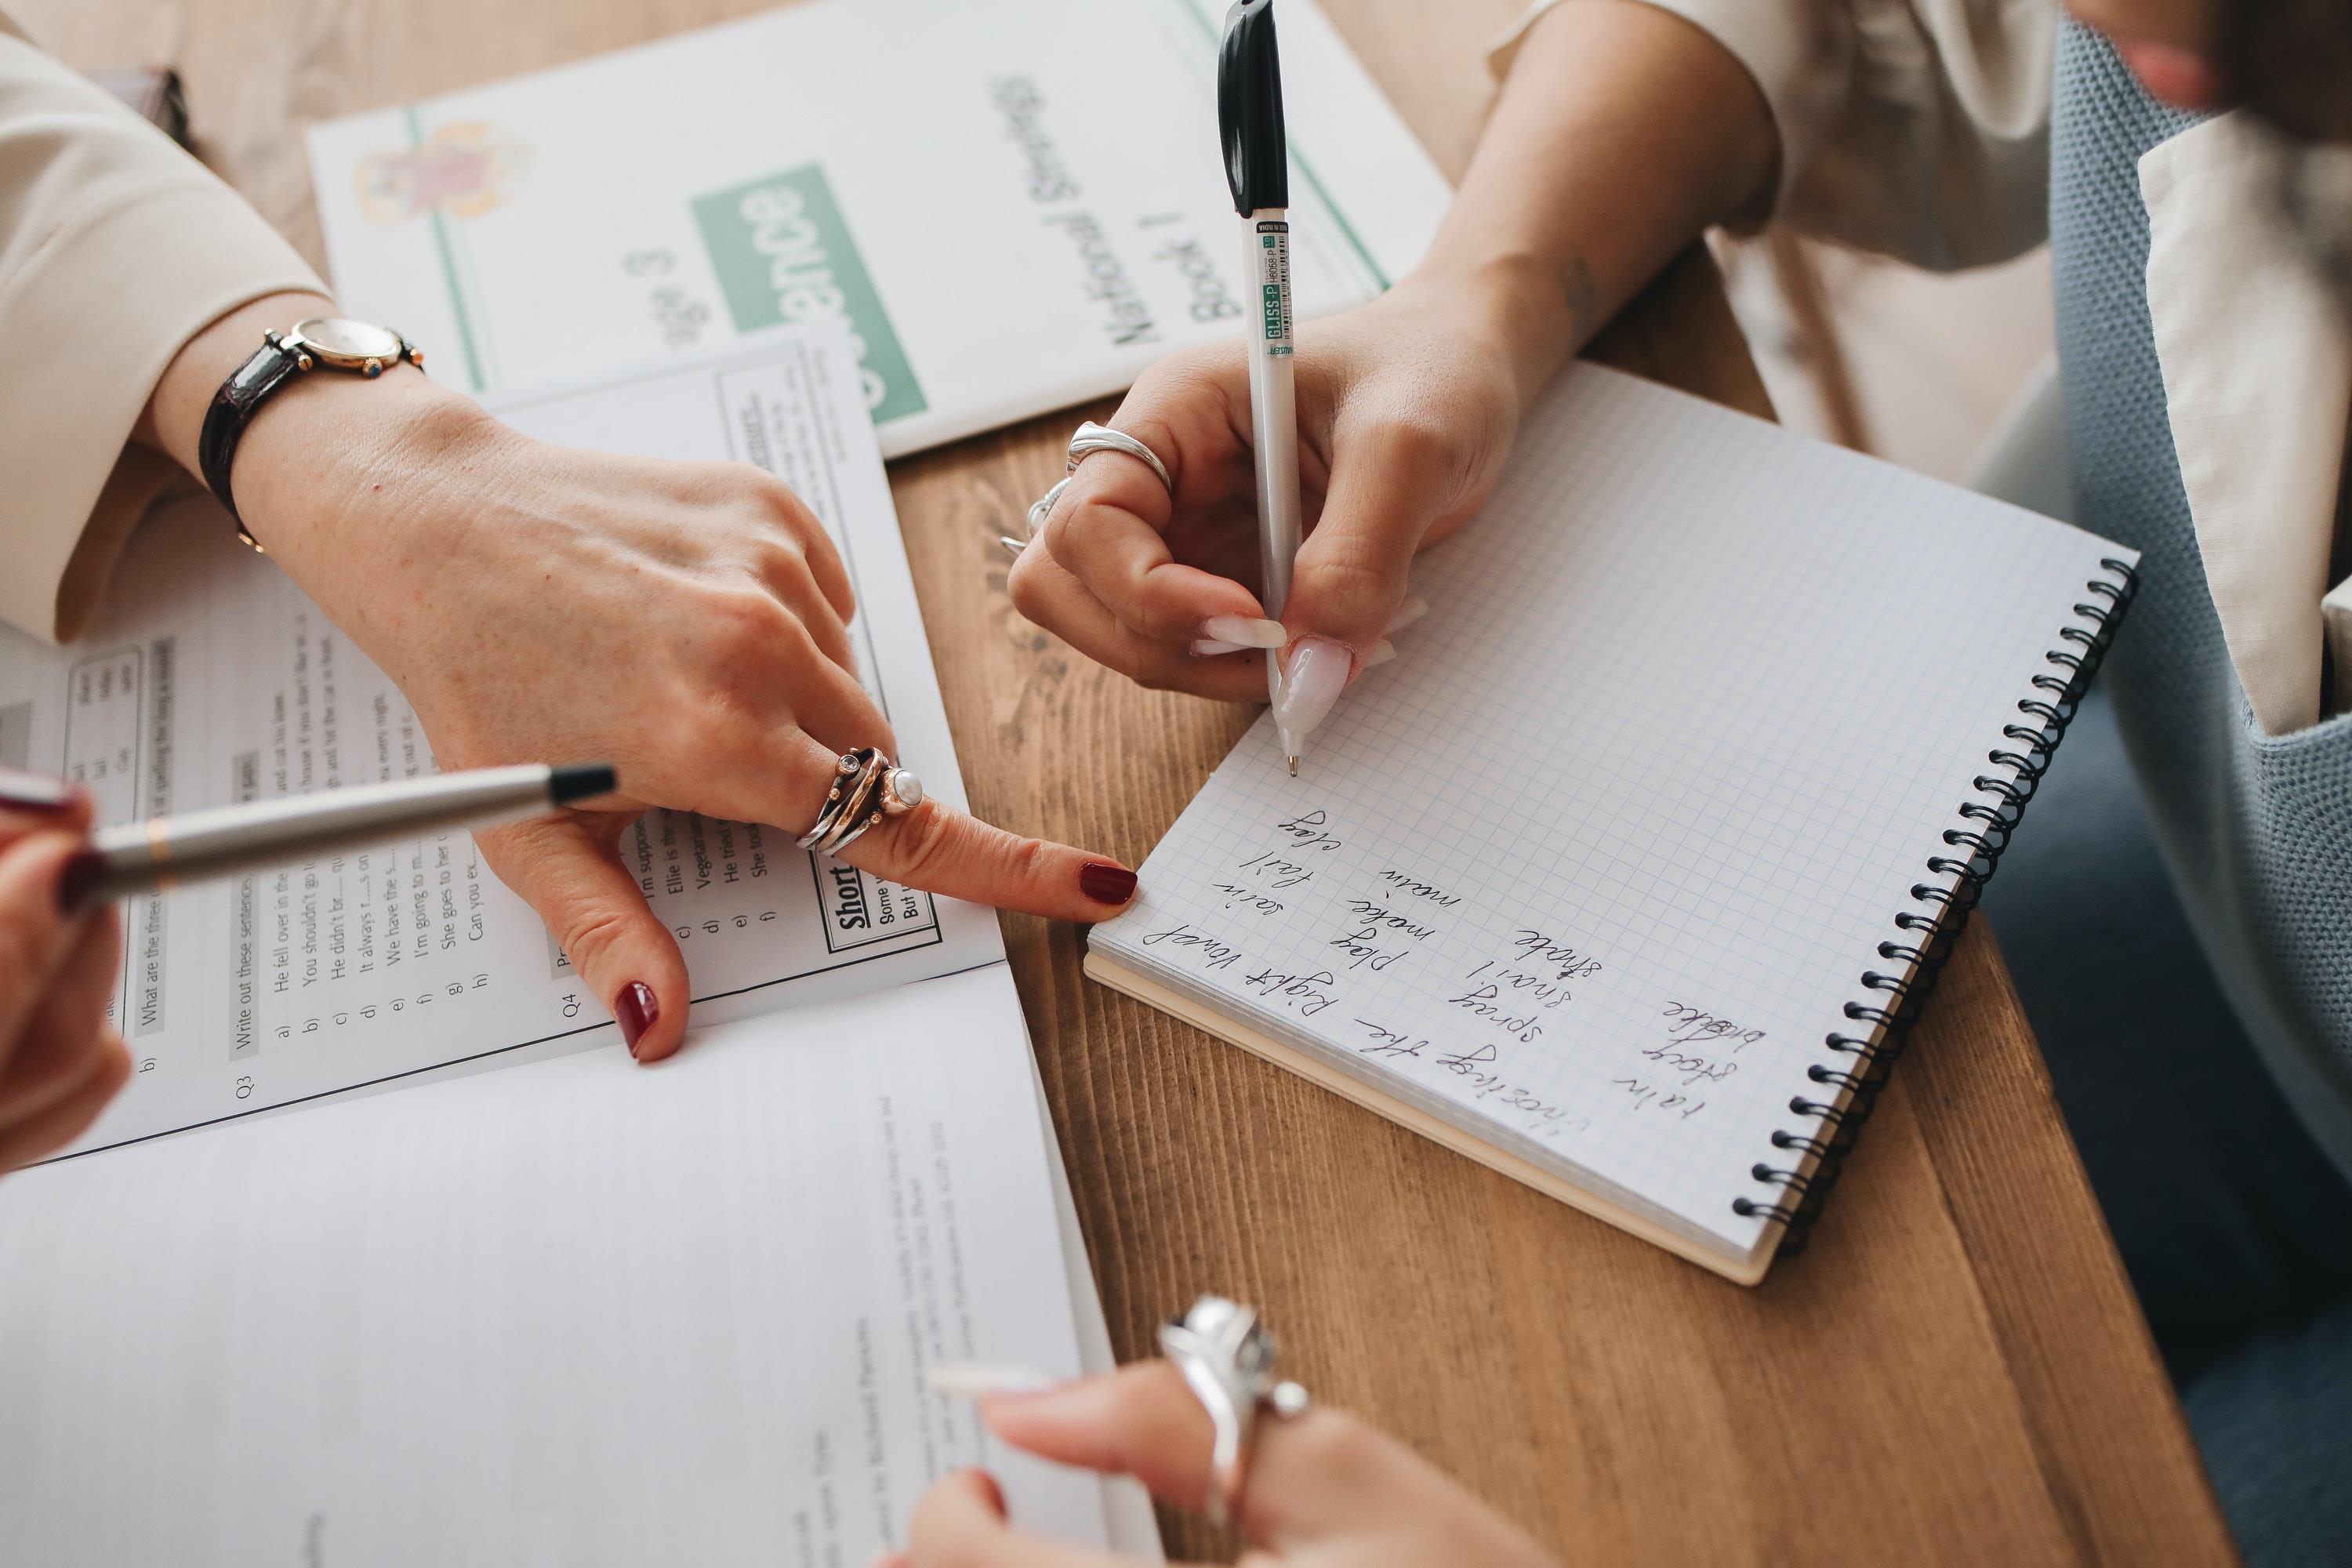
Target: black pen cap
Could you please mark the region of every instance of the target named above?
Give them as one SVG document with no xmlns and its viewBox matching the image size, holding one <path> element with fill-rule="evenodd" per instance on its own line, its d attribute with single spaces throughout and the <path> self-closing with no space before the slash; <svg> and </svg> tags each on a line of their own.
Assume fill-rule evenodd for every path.
<svg viewBox="0 0 2352 1568">
<path fill-rule="evenodd" d="M 615 792 L 617 787 L 616 770 L 609 764 L 585 764 L 554 765 L 551 771 L 549 795 L 551 805 L 562 806 L 576 801 Z"/>
<path fill-rule="evenodd" d="M 1288 207 L 1286 140 L 1273 0 L 1239 0 L 1228 13 L 1220 49 L 1218 90 L 1221 133 L 1229 184 L 1238 213 L 1244 217 L 1260 209 Z"/>
</svg>

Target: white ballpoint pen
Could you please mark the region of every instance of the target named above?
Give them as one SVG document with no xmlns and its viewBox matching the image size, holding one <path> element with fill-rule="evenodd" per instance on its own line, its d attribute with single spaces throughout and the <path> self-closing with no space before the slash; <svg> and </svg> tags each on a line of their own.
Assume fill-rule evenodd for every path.
<svg viewBox="0 0 2352 1568">
<path fill-rule="evenodd" d="M 1221 137 L 1227 176 L 1237 213 L 1245 220 L 1245 272 L 1256 301 L 1250 335 L 1250 380 L 1265 609 L 1268 617 L 1281 619 L 1302 534 L 1293 353 L 1287 196 L 1288 162 L 1272 0 L 1239 0 L 1228 13 L 1221 46 L 1218 76 Z M 1268 694 L 1279 710 L 1283 679 L 1280 648 L 1267 651 Z M 1292 775 L 1298 772 L 1301 739 L 1285 729 L 1280 736 Z"/>
</svg>

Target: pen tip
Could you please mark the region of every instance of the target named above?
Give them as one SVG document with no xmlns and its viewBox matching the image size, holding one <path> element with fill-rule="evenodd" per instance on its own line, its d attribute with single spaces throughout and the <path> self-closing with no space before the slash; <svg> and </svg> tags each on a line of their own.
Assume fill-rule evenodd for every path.
<svg viewBox="0 0 2352 1568">
<path fill-rule="evenodd" d="M 551 804 L 560 806 L 577 801 L 615 792 L 617 785 L 616 770 L 609 764 L 573 764 L 551 767 L 548 788 Z"/>
<path fill-rule="evenodd" d="M 1299 764 L 1299 760 L 1297 756 L 1292 755 L 1287 758 L 1289 774 L 1293 777 L 1297 776 Z"/>
</svg>

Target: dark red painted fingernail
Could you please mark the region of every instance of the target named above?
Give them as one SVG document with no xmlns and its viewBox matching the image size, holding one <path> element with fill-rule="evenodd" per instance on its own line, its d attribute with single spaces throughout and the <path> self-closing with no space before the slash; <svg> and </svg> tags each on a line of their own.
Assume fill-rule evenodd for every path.
<svg viewBox="0 0 2352 1568">
<path fill-rule="evenodd" d="M 0 806 L 36 812 L 62 811 L 73 804 L 76 793 L 74 787 L 60 778 L 0 766 Z"/>
<path fill-rule="evenodd" d="M 1082 891 L 1090 899 L 1106 905 L 1118 906 L 1127 903 L 1136 892 L 1138 879 L 1135 872 L 1115 863 L 1089 862 L 1080 868 L 1079 881 Z"/>
<path fill-rule="evenodd" d="M 105 857 L 95 849 L 86 848 L 75 853 L 63 863 L 57 886 L 56 894 L 59 911 L 69 918 L 79 915 L 91 898 L 107 868 Z"/>
<path fill-rule="evenodd" d="M 638 1043 L 643 1035 L 657 1021 L 660 1015 L 657 996 L 646 984 L 638 982 L 625 985 L 616 999 L 614 1011 L 632 1056 L 636 1056 Z"/>
</svg>

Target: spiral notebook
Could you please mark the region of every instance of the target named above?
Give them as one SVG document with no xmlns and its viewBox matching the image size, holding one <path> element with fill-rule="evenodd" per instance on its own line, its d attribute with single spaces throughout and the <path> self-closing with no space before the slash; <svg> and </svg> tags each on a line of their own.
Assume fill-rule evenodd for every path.
<svg viewBox="0 0 2352 1568">
<path fill-rule="evenodd" d="M 2080 531 L 1599 367 L 1577 366 L 1530 413 L 1514 465 L 1475 523 L 1422 558 L 1415 583 L 1433 608 L 1316 732 L 1298 777 L 1288 776 L 1269 720 L 1252 729 L 1146 861 L 1138 904 L 1092 934 L 1087 972 L 1533 1186 L 1746 1284 L 1810 1226 L 1958 927 L 2007 843 L 2132 592 L 2136 555 Z"/>
</svg>

